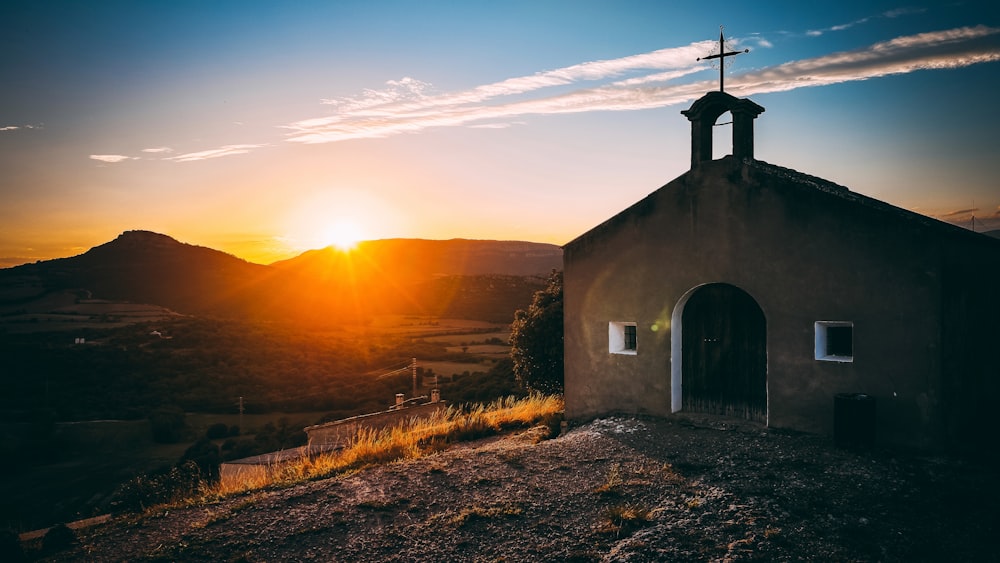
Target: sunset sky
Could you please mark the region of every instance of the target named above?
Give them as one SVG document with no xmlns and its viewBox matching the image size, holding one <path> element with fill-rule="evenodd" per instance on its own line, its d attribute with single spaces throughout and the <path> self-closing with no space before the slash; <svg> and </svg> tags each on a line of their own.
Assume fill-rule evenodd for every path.
<svg viewBox="0 0 1000 563">
<path fill-rule="evenodd" d="M 408 1 L 84 1 L 13 0 L 0 5 L 0 267 L 80 253 L 132 229 L 148 229 L 264 264 L 329 244 L 342 235 L 366 238 L 474 238 L 566 243 L 689 169 L 689 123 L 679 112 L 718 84 L 718 70 L 696 59 L 716 51 L 720 24 L 734 49 L 749 49 L 726 70 L 726 91 L 766 107 L 756 122 L 756 158 L 836 182 L 895 205 L 969 226 L 975 214 L 977 230 L 1000 229 L 1000 122 L 996 101 L 1000 78 L 1000 11 L 988 2 L 719 2 L 502 0 Z"/>
</svg>

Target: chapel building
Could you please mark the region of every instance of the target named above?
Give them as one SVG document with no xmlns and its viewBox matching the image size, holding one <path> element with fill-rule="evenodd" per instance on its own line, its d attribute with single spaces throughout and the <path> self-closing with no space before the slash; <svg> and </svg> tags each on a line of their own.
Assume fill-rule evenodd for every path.
<svg viewBox="0 0 1000 563">
<path fill-rule="evenodd" d="M 872 409 L 867 431 L 878 444 L 931 449 L 993 449 L 998 441 L 987 418 L 1000 394 L 1000 241 L 863 196 L 835 183 L 754 159 L 754 121 L 765 108 L 721 91 L 707 94 L 682 113 L 691 121 L 691 170 L 564 246 L 565 403 L 567 419 L 582 420 L 617 413 L 662 416 L 678 412 L 706 413 L 753 420 L 771 427 L 834 435 L 843 399 L 865 399 Z M 725 112 L 732 114 L 732 155 L 712 160 L 713 125 Z"/>
</svg>

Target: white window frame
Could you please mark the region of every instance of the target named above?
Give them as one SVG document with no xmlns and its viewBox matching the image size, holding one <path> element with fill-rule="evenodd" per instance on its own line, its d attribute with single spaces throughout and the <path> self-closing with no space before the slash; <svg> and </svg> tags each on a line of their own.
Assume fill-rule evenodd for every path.
<svg viewBox="0 0 1000 563">
<path fill-rule="evenodd" d="M 625 346 L 625 326 L 638 327 L 636 322 L 613 321 L 609 323 L 609 353 L 613 354 L 632 355 L 637 355 L 638 343 L 638 332 L 636 328 L 636 347 L 633 349 L 627 349 Z"/>
<path fill-rule="evenodd" d="M 817 361 L 824 361 L 844 363 L 852 363 L 854 360 L 854 323 L 850 321 L 816 321 L 814 326 L 815 330 L 815 337 L 814 356 Z M 832 327 L 846 327 L 851 328 L 852 345 L 851 346 L 852 355 L 848 356 L 834 355 L 827 354 L 827 330 Z"/>
</svg>

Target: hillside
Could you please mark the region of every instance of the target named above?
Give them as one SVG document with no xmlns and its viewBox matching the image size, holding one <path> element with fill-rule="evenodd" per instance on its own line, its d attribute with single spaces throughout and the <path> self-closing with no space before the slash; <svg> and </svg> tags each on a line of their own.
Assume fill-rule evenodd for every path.
<svg viewBox="0 0 1000 563">
<path fill-rule="evenodd" d="M 505 241 L 435 241 L 404 239 L 363 242 L 351 253 L 328 249 L 309 251 L 293 259 L 269 265 L 254 264 L 214 249 L 182 243 L 168 236 L 146 231 L 127 231 L 115 239 L 74 257 L 51 260 L 0 270 L 0 314 L 25 313 L 43 301 L 61 297 L 112 300 L 155 305 L 180 313 L 312 323 L 335 324 L 388 313 L 450 315 L 508 321 L 516 310 L 529 304 L 532 293 L 544 285 L 544 276 L 561 266 L 561 249 L 555 245 Z M 465 293 L 467 302 L 458 307 L 452 296 Z"/>
<path fill-rule="evenodd" d="M 510 436 L 459 445 L 427 457 L 377 466 L 343 476 L 281 489 L 242 495 L 204 506 L 177 507 L 80 531 L 76 547 L 49 557 L 55 561 L 183 560 L 188 561 L 556 561 L 967 561 L 992 559 L 998 525 L 993 513 L 999 497 L 995 470 L 968 463 L 882 451 L 860 453 L 834 448 L 826 438 L 788 433 L 724 419 L 680 416 L 664 420 L 602 419 L 574 429 L 557 438 L 539 442 L 537 429 Z"/>
<path fill-rule="evenodd" d="M 308 251 L 292 259 L 276 262 L 271 265 L 282 269 L 308 273 L 312 277 L 327 277 L 346 271 L 362 279 L 388 275 L 398 275 L 417 280 L 449 275 L 471 276 L 488 274 L 534 276 L 547 274 L 553 269 L 562 269 L 562 249 L 556 245 L 516 241 L 490 241 L 461 239 L 443 240 L 399 239 L 384 239 L 371 241 L 363 241 L 350 253 L 331 247 Z M 351 261 L 352 256 L 360 256 L 364 259 Z"/>
<path fill-rule="evenodd" d="M 128 231 L 108 243 L 97 246 L 78 256 L 38 262 L 0 271 L 0 282 L 7 291 L 15 284 L 33 289 L 38 296 L 71 290 L 87 298 L 107 299 L 153 304 L 186 313 L 202 313 L 216 311 L 235 311 L 249 307 L 269 284 L 269 269 L 209 248 L 181 243 L 168 236 L 145 231 Z M 27 303 L 33 294 L 21 295 L 18 303 Z"/>
</svg>

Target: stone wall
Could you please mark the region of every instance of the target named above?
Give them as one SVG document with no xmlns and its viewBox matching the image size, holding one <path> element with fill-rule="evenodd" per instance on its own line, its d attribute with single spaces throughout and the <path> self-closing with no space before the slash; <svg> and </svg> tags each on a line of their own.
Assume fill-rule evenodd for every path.
<svg viewBox="0 0 1000 563">
<path fill-rule="evenodd" d="M 447 402 L 439 401 L 410 407 L 390 410 L 358 416 L 314 426 L 308 427 L 304 429 L 308 436 L 309 447 L 343 446 L 356 435 L 360 429 L 377 430 L 397 425 L 409 419 L 426 417 L 440 410 L 447 408 Z"/>
</svg>

